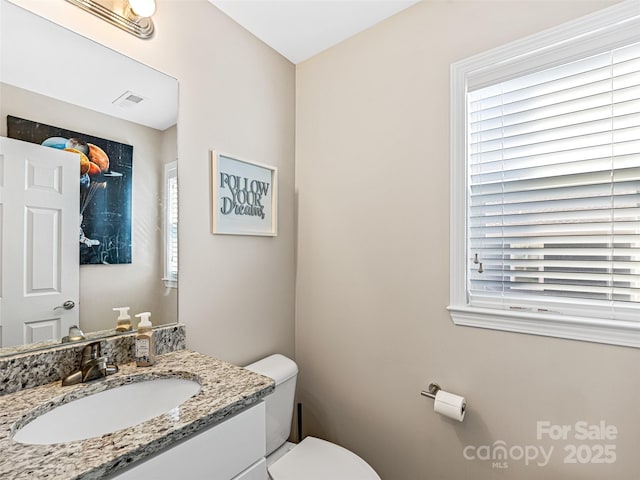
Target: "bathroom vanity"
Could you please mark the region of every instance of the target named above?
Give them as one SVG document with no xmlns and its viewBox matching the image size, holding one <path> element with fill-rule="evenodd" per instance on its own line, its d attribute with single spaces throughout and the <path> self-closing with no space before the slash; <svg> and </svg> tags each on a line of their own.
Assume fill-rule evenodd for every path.
<svg viewBox="0 0 640 480">
<path fill-rule="evenodd" d="M 225 362 L 192 351 L 182 350 L 159 356 L 152 367 L 137 368 L 134 363 L 120 365 L 117 373 L 100 380 L 66 387 L 62 387 L 59 381 L 0 396 L 0 449 L 3 453 L 0 465 L 0 478 L 23 479 L 137 479 L 214 478 L 218 480 L 253 480 L 265 478 L 264 452 L 265 416 L 262 399 L 274 390 L 273 380 Z M 18 429 L 44 413 L 76 399 L 136 382 L 142 382 L 161 378 L 179 378 L 195 380 L 201 385 L 200 391 L 172 410 L 137 425 L 88 439 L 52 444 L 29 444 L 16 442 L 12 437 Z M 92 421 L 84 414 L 77 422 Z"/>
</svg>

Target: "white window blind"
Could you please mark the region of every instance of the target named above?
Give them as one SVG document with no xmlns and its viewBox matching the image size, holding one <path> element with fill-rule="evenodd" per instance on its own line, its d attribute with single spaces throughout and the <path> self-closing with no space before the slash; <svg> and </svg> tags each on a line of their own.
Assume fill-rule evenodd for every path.
<svg viewBox="0 0 640 480">
<path fill-rule="evenodd" d="M 177 170 L 177 162 L 171 162 L 165 166 L 165 191 L 164 196 L 165 220 L 164 224 L 165 234 L 165 267 L 164 280 L 166 285 L 172 287 L 177 287 L 178 279 L 178 193 Z"/>
<path fill-rule="evenodd" d="M 640 42 L 467 92 L 467 134 L 468 140 L 467 191 L 467 293 L 470 306 L 542 312 L 546 311 L 619 320 L 640 321 Z"/>
</svg>

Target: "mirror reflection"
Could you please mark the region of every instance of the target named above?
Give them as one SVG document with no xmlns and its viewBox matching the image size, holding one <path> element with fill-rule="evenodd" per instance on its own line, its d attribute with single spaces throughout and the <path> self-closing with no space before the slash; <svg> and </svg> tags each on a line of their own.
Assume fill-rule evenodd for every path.
<svg viewBox="0 0 640 480">
<path fill-rule="evenodd" d="M 0 310 L 0 347 L 60 340 L 69 334 L 69 327 L 76 324 L 90 338 L 95 331 L 112 335 L 119 314 L 112 308 L 129 306 L 132 314 L 151 310 L 154 326 L 177 322 L 177 184 L 176 177 L 177 137 L 176 133 L 178 84 L 174 79 L 5 1 L 1 0 L 0 136 L 14 139 L 3 139 L 0 184 L 2 202 L 0 260 L 2 266 Z M 61 154 L 65 163 L 71 157 L 74 180 L 75 218 L 70 227 L 49 218 L 45 213 L 54 210 L 52 203 L 38 206 L 18 205 L 12 185 L 22 185 L 20 174 L 14 164 L 26 164 L 27 176 L 47 185 L 47 171 L 52 171 L 53 185 L 65 169 L 51 167 L 53 160 L 46 160 L 41 171 L 36 161 L 42 150 Z M 101 139 L 131 147 L 130 165 L 102 144 Z M 124 180 L 130 181 L 129 200 L 122 213 L 109 204 L 108 195 L 118 195 L 114 204 L 121 208 Z M 82 202 L 84 180 L 85 208 L 93 208 L 91 221 L 104 226 L 102 230 L 80 218 L 78 202 Z M 43 133 L 44 126 L 84 135 L 70 135 Z M 72 260 L 62 262 L 60 251 L 73 244 Z M 16 120 L 21 128 L 29 128 L 35 132 L 29 139 L 17 134 Z M 94 207 L 87 206 L 86 194 L 90 186 L 96 186 L 92 198 Z M 97 165 L 97 171 L 80 170 L 86 160 Z M 26 211 L 26 228 L 15 227 Z M 117 243 L 127 255 L 112 255 Z M 13 349 L 0 349 L 0 355 L 12 353 Z M 104 152 L 111 163 L 111 169 L 99 150 Z M 60 218 L 69 217 L 60 206 Z M 15 122 L 12 128 L 7 127 L 8 120 Z M 19 214 L 11 214 L 16 204 Z M 16 141 L 20 149 L 14 151 Z M 97 151 L 100 155 L 92 162 Z"/>
</svg>

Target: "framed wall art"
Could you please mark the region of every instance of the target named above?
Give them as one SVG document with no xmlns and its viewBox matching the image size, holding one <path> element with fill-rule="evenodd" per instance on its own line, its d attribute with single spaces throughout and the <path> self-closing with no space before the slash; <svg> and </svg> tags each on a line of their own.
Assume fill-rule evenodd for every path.
<svg viewBox="0 0 640 480">
<path fill-rule="evenodd" d="M 277 236 L 277 168 L 272 166 L 240 159 L 212 150 L 211 155 L 212 189 L 212 233 L 217 234 Z"/>
<path fill-rule="evenodd" d="M 76 153 L 79 158 L 80 224 L 79 240 L 80 244 L 80 264 L 132 264 L 132 176 L 133 146 L 66 129 L 12 116 L 7 116 L 8 137 Z"/>
</svg>

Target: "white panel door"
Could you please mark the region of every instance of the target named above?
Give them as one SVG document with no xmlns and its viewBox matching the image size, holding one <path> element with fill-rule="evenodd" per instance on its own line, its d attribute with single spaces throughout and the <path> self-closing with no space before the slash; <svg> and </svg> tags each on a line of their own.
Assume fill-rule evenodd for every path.
<svg viewBox="0 0 640 480">
<path fill-rule="evenodd" d="M 76 154 L 0 136 L 0 330 L 0 347 L 57 339 L 67 334 L 70 326 L 78 324 L 79 260 L 79 160 Z"/>
</svg>

